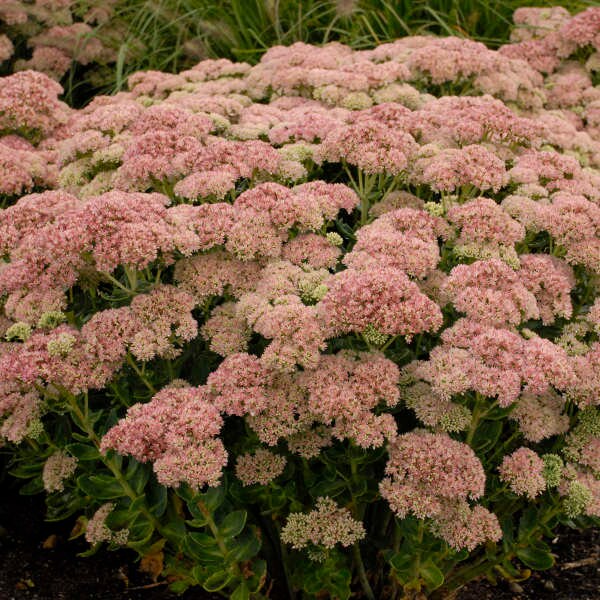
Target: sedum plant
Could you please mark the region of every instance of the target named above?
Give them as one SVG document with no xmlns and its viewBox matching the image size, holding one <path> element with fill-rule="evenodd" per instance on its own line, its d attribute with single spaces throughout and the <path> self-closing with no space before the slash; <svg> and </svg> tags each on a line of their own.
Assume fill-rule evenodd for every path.
<svg viewBox="0 0 600 600">
<path fill-rule="evenodd" d="M 0 75 L 32 69 L 39 71 L 58 81 L 63 81 L 66 89 L 66 97 L 70 103 L 82 104 L 95 90 L 114 80 L 112 65 L 118 60 L 119 40 L 128 28 L 114 18 L 115 0 L 100 2 L 93 0 L 3 0 L 0 4 Z"/>
<path fill-rule="evenodd" d="M 31 70 L 5 78 L 0 88 L 1 254 L 0 434 L 13 476 L 24 479 L 22 493 L 47 492 L 48 519 L 75 519 L 91 550 L 129 548 L 156 565 L 176 592 L 196 585 L 236 600 L 252 598 L 446 597 L 477 577 L 518 581 L 554 563 L 547 540 L 559 524 L 587 527 L 600 518 L 600 170 L 599 89 L 597 83 L 600 13 L 595 7 L 573 17 L 560 10 L 530 9 L 516 13 L 515 42 L 496 51 L 475 42 L 453 38 L 409 37 L 362 52 L 341 45 L 273 47 L 256 66 L 211 59 L 177 75 L 150 71 L 131 75 L 127 92 L 96 98 L 84 109 L 72 110 L 58 100 L 59 86 Z"/>
</svg>

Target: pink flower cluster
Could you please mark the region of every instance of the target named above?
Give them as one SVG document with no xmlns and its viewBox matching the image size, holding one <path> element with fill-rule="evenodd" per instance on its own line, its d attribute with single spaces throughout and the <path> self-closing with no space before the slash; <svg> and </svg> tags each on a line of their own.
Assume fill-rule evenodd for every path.
<svg viewBox="0 0 600 600">
<path fill-rule="evenodd" d="M 141 462 L 152 461 L 158 481 L 164 485 L 177 487 L 181 483 L 186 483 L 195 488 L 201 488 L 206 485 L 217 485 L 223 468 L 227 463 L 227 452 L 218 436 L 223 422 L 218 410 L 209 400 L 209 390 L 205 387 L 194 388 L 186 387 L 168 387 L 161 390 L 149 403 L 133 405 L 128 411 L 127 416 L 104 436 L 101 447 L 104 451 L 112 449 L 122 454 L 129 454 Z"/>
<path fill-rule="evenodd" d="M 73 475 L 77 467 L 77 459 L 67 454 L 66 452 L 60 450 L 49 456 L 44 465 L 42 476 L 44 488 L 47 492 L 59 492 L 64 490 L 64 482 Z"/>
<path fill-rule="evenodd" d="M 122 546 L 126 544 L 129 536 L 129 529 L 122 529 L 118 531 L 112 531 L 109 527 L 106 522 L 109 516 L 115 508 L 115 504 L 110 502 L 102 505 L 92 516 L 86 523 L 85 534 L 86 541 L 92 545 L 95 545 L 103 542 L 107 542 Z"/>
<path fill-rule="evenodd" d="M 526 495 L 532 499 L 544 491 L 546 487 L 546 481 L 543 474 L 544 466 L 543 460 L 532 450 L 528 448 L 521 447 L 510 455 L 505 456 L 499 469 L 501 480 L 507 483 L 513 492 L 519 495 Z"/>
<path fill-rule="evenodd" d="M 220 431 L 225 420 L 239 420 L 251 432 L 253 452 L 235 456 L 236 473 L 244 485 L 269 485 L 295 453 L 308 461 L 339 441 L 364 450 L 383 447 L 390 454 L 381 493 L 401 519 L 412 513 L 452 547 L 469 549 L 501 537 L 497 517 L 479 504 L 487 482 L 483 465 L 466 442 L 489 410 L 506 410 L 505 424 L 532 445 L 551 437 L 566 445 L 570 469 L 560 482 L 598 491 L 600 433 L 573 434 L 573 422 L 600 403 L 600 103 L 591 75 L 597 68 L 578 59 L 597 43 L 597 8 L 571 18 L 564 10 L 517 12 L 515 42 L 497 52 L 469 40 L 411 36 L 362 52 L 335 43 L 319 48 L 304 44 L 270 49 L 257 66 L 209 60 L 178 74 L 150 72 L 132 74 L 127 92 L 98 97 L 78 111 L 59 102 L 59 85 L 30 70 L 3 79 L 0 92 L 0 334 L 0 436 L 13 444 L 40 434 L 52 402 L 109 386 L 116 375 L 137 376 L 152 392 L 155 379 L 145 380 L 146 370 L 172 380 L 174 365 L 187 377 L 199 359 L 212 370 L 200 388 L 166 382 L 147 404 L 137 404 L 104 436 L 102 447 L 152 464 L 158 480 L 165 485 L 216 486 L 229 459 Z M 536 498 L 545 488 L 543 457 L 524 446 L 492 467 L 507 487 L 525 498 Z M 359 527 L 344 517 L 329 536 L 304 531 L 302 540 L 359 539 Z M 57 490 L 73 463 L 58 454 L 47 466 L 48 487 Z M 424 428 L 407 431 L 395 413 L 411 409 Z M 104 508 L 90 537 L 112 539 L 101 526 Z M 339 517 L 340 509 L 323 502 L 322 513 Z M 57 31 L 44 37 L 49 48 Z"/>
<path fill-rule="evenodd" d="M 466 314 L 468 318 L 495 326 L 516 325 L 524 321 L 540 318 L 536 300 L 519 279 L 518 273 L 499 259 L 477 261 L 470 265 L 458 265 L 451 272 L 442 287 L 442 291 L 459 312 Z"/>
<path fill-rule="evenodd" d="M 287 460 L 282 456 L 265 449 L 259 448 L 254 453 L 243 454 L 238 457 L 236 463 L 236 475 L 242 481 L 243 485 L 247 486 L 255 484 L 266 485 L 283 473 Z"/>
<path fill-rule="evenodd" d="M 596 50 L 600 49 L 600 10 L 591 7 L 572 17 L 561 7 L 550 8 L 521 8 L 514 13 L 514 22 L 518 25 L 511 37 L 515 43 L 504 46 L 500 51 L 505 56 L 525 60 L 535 69 L 543 73 L 552 73 L 559 69 L 563 60 L 573 54 L 579 48 L 591 47 Z"/>
<path fill-rule="evenodd" d="M 1 3 L 0 8 L 0 25 L 5 33 L 0 36 L 0 65 L 12 60 L 12 69 L 17 70 L 32 69 L 43 73 L 57 80 L 61 79 L 75 62 L 83 66 L 93 63 L 102 65 L 116 61 L 116 52 L 104 45 L 94 33 L 93 26 L 107 22 L 113 15 L 115 0 L 101 3 L 95 2 L 87 3 L 83 14 L 78 4 L 69 0 L 37 0 L 34 4 L 24 1 L 17 0 Z M 23 37 L 26 38 L 29 58 L 25 58 L 21 52 L 15 56 L 15 45 L 21 45 Z M 112 27 L 119 27 L 115 22 Z"/>
<path fill-rule="evenodd" d="M 396 437 L 390 448 L 386 476 L 381 485 L 382 494 L 401 518 L 412 512 L 420 518 L 434 517 L 442 511 L 446 499 L 468 500 L 480 498 L 484 493 L 485 475 L 482 465 L 469 446 L 454 440 L 445 434 L 434 434 L 423 431 L 416 431 Z"/>
<path fill-rule="evenodd" d="M 440 259 L 438 239 L 447 240 L 452 236 L 452 230 L 445 220 L 431 215 L 421 209 L 407 207 L 389 211 L 371 223 L 359 229 L 356 235 L 357 241 L 352 250 L 343 259 L 344 264 L 350 267 L 366 271 L 379 267 L 389 267 L 402 271 L 408 275 L 421 279 L 436 268 Z"/>
<path fill-rule="evenodd" d="M 362 523 L 353 518 L 349 510 L 338 506 L 332 498 L 322 497 L 316 500 L 316 509 L 307 513 L 298 512 L 290 514 L 281 534 L 283 542 L 290 545 L 295 549 L 301 549 L 311 545 L 331 549 L 337 544 L 347 547 L 365 537 L 366 533 Z"/>
<path fill-rule="evenodd" d="M 318 372 L 305 372 L 299 376 L 299 383 L 308 393 L 308 409 L 322 424 L 333 425 L 332 434 L 339 439 L 350 438 L 358 445 L 365 448 L 381 446 L 385 440 L 393 438 L 396 433 L 396 425 L 391 415 L 384 413 L 378 416 L 370 412 L 381 404 L 393 407 L 398 403 L 399 397 L 397 386 L 399 371 L 397 366 L 382 355 L 374 353 L 365 353 L 353 356 L 348 352 L 341 352 L 335 355 L 324 356 L 320 362 Z"/>
<path fill-rule="evenodd" d="M 437 330 L 442 325 L 442 317 L 438 306 L 420 291 L 417 285 L 401 270 L 382 266 L 376 269 L 368 270 L 349 269 L 336 274 L 331 280 L 328 291 L 320 304 L 321 317 L 327 326 L 330 337 L 352 332 L 362 333 L 370 326 L 382 334 L 395 336 L 400 335 L 405 336 L 409 339 L 418 333 Z"/>
<path fill-rule="evenodd" d="M 511 418 L 516 420 L 520 430 L 526 440 L 538 443 L 543 439 L 556 435 L 564 434 L 569 430 L 570 424 L 568 415 L 563 412 L 565 407 L 565 399 L 555 391 L 551 390 L 541 395 L 526 393 L 522 394 L 511 414 Z"/>
<path fill-rule="evenodd" d="M 327 445 L 331 436 L 341 439 L 349 438 L 362 447 L 378 447 L 396 435 L 396 425 L 390 414 L 375 415 L 372 410 L 380 406 L 394 407 L 400 398 L 397 386 L 399 371 L 395 364 L 378 353 L 363 353 L 355 355 L 349 351 L 337 354 L 321 356 L 318 368 L 295 373 L 291 375 L 263 366 L 260 359 L 245 353 L 228 356 L 209 377 L 207 384 L 213 394 L 213 402 L 222 412 L 239 416 L 247 415 L 249 424 L 267 445 L 276 445 L 281 438 L 287 439 L 290 446 L 299 447 L 300 435 L 306 435 L 317 448 Z M 328 428 L 328 437 L 322 429 L 311 427 L 315 422 Z"/>
<path fill-rule="evenodd" d="M 419 430 L 396 437 L 390 447 L 385 479 L 380 484 L 381 494 L 389 503 L 393 511 L 402 519 L 410 513 L 422 519 L 431 519 L 431 530 L 456 548 L 473 548 L 486 540 L 497 541 L 502 536 L 497 517 L 481 506 L 469 507 L 468 500 L 478 500 L 484 494 L 485 476 L 482 464 L 468 445 L 455 441 L 446 434 L 434 434 Z"/>
<path fill-rule="evenodd" d="M 548 340 L 537 336 L 527 339 L 509 329 L 493 327 L 469 319 L 460 319 L 454 326 L 444 331 L 441 337 L 443 343 L 433 348 L 428 361 L 421 361 L 412 366 L 415 375 L 430 384 L 434 392 L 444 400 L 471 390 L 488 397 L 496 398 L 501 406 L 509 406 L 518 399 L 523 391 L 535 394 L 545 394 L 554 389 L 565 391 L 579 386 L 575 369 L 576 359 L 570 357 L 562 347 Z"/>
</svg>

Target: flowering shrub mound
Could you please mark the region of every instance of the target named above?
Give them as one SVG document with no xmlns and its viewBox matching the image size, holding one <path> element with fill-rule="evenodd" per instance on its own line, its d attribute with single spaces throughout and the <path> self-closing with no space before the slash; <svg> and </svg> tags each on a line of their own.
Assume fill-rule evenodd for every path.
<svg viewBox="0 0 600 600">
<path fill-rule="evenodd" d="M 29 70 L 6 77 L 0 86 L 0 294 L 0 436 L 25 493 L 48 492 L 48 517 L 75 519 L 92 548 L 126 546 L 158 562 L 175 591 L 197 584 L 235 599 L 296 596 L 345 599 L 360 591 L 368 599 L 449 594 L 477 576 L 518 580 L 554 564 L 546 539 L 559 523 L 584 527 L 600 519 L 600 9 L 592 8 L 573 17 L 561 9 L 519 9 L 512 43 L 495 52 L 478 43 L 454 38 L 410 37 L 361 52 L 339 45 L 274 47 L 257 66 L 212 59 L 178 74 L 139 72 L 129 78 L 129 90 L 73 111 L 58 100 L 60 87 L 42 74 Z"/>
</svg>

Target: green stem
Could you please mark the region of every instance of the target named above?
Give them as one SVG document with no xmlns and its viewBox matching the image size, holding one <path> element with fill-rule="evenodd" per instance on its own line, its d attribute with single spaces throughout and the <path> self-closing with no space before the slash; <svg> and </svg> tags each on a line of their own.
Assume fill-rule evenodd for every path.
<svg viewBox="0 0 600 600">
<path fill-rule="evenodd" d="M 503 453 L 512 441 L 521 435 L 521 434 L 517 429 L 491 456 L 486 459 L 487 463 L 490 464 L 494 462 L 498 455 Z"/>
<path fill-rule="evenodd" d="M 167 359 L 166 362 L 167 371 L 169 376 L 169 380 L 173 380 L 175 377 L 172 361 L 169 359 Z"/>
<path fill-rule="evenodd" d="M 113 393 L 118 399 L 123 406 L 127 409 L 131 406 L 127 401 L 121 394 L 117 385 L 113 384 L 110 384 L 109 386 Z"/>
<path fill-rule="evenodd" d="M 197 506 L 206 520 L 208 526 L 215 540 L 224 560 L 229 553 L 224 541 L 210 511 L 206 505 L 202 500 L 197 500 Z M 242 577 L 242 571 L 237 562 L 232 563 L 234 574 L 238 577 Z"/>
<path fill-rule="evenodd" d="M 394 517 L 393 523 L 394 531 L 393 529 L 392 548 L 394 554 L 399 553 L 402 536 L 402 532 L 400 527 L 396 518 Z M 393 577 L 391 579 L 391 599 L 395 600 L 399 594 L 399 586 L 397 578 Z"/>
<path fill-rule="evenodd" d="M 133 291 L 124 285 L 114 277 L 107 272 L 103 271 L 99 273 L 104 277 L 104 278 L 117 287 L 126 293 L 131 296 L 135 295 Z"/>
<path fill-rule="evenodd" d="M 420 347 L 422 342 L 423 336 L 423 335 L 421 332 L 417 337 L 416 345 L 415 350 L 415 358 L 418 359 L 420 352 Z"/>
<path fill-rule="evenodd" d="M 359 578 L 360 583 L 367 600 L 375 600 L 374 594 L 367 577 L 360 550 L 359 542 L 357 540 L 352 547 L 353 559 Z M 350 456 L 350 468 L 351 474 L 350 481 L 346 480 L 350 485 L 348 486 L 351 496 L 352 512 L 355 519 L 362 520 L 364 513 L 364 507 L 359 504 L 352 491 L 352 484 L 359 479 L 358 474 L 358 464 L 356 460 Z"/>
<path fill-rule="evenodd" d="M 478 393 L 476 397 L 476 402 L 473 410 L 472 417 L 469 429 L 467 433 L 466 439 L 466 443 L 470 446 L 472 442 L 481 417 L 479 409 L 480 407 L 480 398 Z"/>
<path fill-rule="evenodd" d="M 137 365 L 135 361 L 129 353 L 126 354 L 127 362 L 136 373 L 140 379 L 152 394 L 156 394 L 156 390 L 153 385 L 149 382 Z"/>
<path fill-rule="evenodd" d="M 485 398 L 480 394 L 476 393 L 475 405 L 473 410 L 471 422 L 468 432 L 467 431 L 466 443 L 470 445 L 472 441 L 477 428 L 481 420 L 491 412 L 493 408 L 497 405 L 497 401 L 495 401 L 486 409 L 482 408 L 482 404 Z"/>
<path fill-rule="evenodd" d="M 126 266 L 124 268 L 125 274 L 129 283 L 131 292 L 134 293 L 138 287 L 138 283 L 137 272 L 136 270 Z"/>
<path fill-rule="evenodd" d="M 447 577 L 443 589 L 448 592 L 456 591 L 473 579 L 491 569 L 496 561 L 490 561 L 486 554 L 484 555 L 472 565 L 465 566 L 461 569 L 457 569 L 451 576 Z"/>
<path fill-rule="evenodd" d="M 386 350 L 398 339 L 399 335 L 397 335 L 390 337 L 390 339 L 380 348 L 381 352 L 383 352 Z"/>
<path fill-rule="evenodd" d="M 358 540 L 353 546 L 352 549 L 355 566 L 356 566 L 361 586 L 365 595 L 368 600 L 375 600 L 375 596 L 368 580 L 361 554 Z"/>
<path fill-rule="evenodd" d="M 393 539 L 392 546 L 395 553 L 399 552 L 402 536 L 402 532 L 399 524 L 398 523 L 396 518 L 394 516 L 394 526 Z"/>
<path fill-rule="evenodd" d="M 29 437 L 25 437 L 24 439 L 26 442 L 31 448 L 33 450 L 37 452 L 40 452 L 40 447 L 36 440 L 33 439 Z M 54 443 L 50 445 L 54 446 Z M 55 448 L 57 448 L 56 445 Z"/>
<path fill-rule="evenodd" d="M 71 410 L 74 412 L 79 420 L 81 429 L 83 430 L 99 452 L 100 459 L 111 472 L 122 488 L 125 494 L 129 497 L 132 502 L 137 500 L 138 496 L 129 483 L 124 477 L 118 465 L 116 465 L 114 459 L 107 456 L 100 451 L 100 440 L 89 422 L 89 418 L 87 404 L 87 398 L 86 396 L 85 414 L 80 408 L 76 398 L 73 394 L 67 393 L 67 396 Z M 140 509 L 142 513 L 153 525 L 156 530 L 161 532 L 161 525 L 154 515 L 147 510 L 143 505 Z"/>
<path fill-rule="evenodd" d="M 361 204 L 360 211 L 361 209 L 361 216 L 360 221 L 361 225 L 365 225 L 368 220 L 368 213 L 370 205 L 369 200 L 369 195 L 373 187 L 374 180 L 368 177 L 365 184 L 365 176 L 359 168 L 357 171 L 357 181 L 352 175 L 350 168 L 345 163 L 344 167 L 347 174 L 353 187 L 359 196 Z"/>
<path fill-rule="evenodd" d="M 289 556 L 286 545 L 281 542 L 281 528 L 279 524 L 275 520 L 275 527 L 277 532 L 277 536 L 279 543 L 279 547 L 283 569 L 285 579 L 289 597 L 290 600 L 295 600 L 296 596 L 294 589 L 291 582 L 291 577 L 289 571 Z"/>
<path fill-rule="evenodd" d="M 225 556 L 228 552 L 228 550 L 209 510 L 205 503 L 198 499 L 197 505 L 202 514 L 206 520 L 207 524 L 213 535 L 221 552 Z"/>
</svg>

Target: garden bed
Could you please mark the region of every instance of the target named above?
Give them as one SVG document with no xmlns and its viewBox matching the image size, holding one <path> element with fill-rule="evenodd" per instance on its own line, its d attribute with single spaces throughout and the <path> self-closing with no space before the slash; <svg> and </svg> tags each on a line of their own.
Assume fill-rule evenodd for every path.
<svg viewBox="0 0 600 600">
<path fill-rule="evenodd" d="M 81 541 L 67 542 L 69 523 L 49 523 L 42 520 L 43 504 L 39 498 L 9 494 L 4 496 L 0 509 L 0 597 L 12 600 L 73 600 L 81 598 L 92 600 L 210 600 L 217 598 L 198 588 L 191 589 L 181 596 L 169 592 L 166 582 L 153 582 L 149 576 L 140 572 L 133 553 L 121 552 L 115 553 L 101 552 L 91 558 L 77 557 L 75 553 L 87 550 L 87 544 Z M 457 600 L 598 600 L 600 587 L 600 529 L 594 528 L 582 532 L 561 528 L 552 542 L 552 549 L 558 563 L 550 570 L 533 574 L 530 579 L 515 585 L 502 582 L 496 587 L 485 581 L 473 582 L 458 594 Z M 52 548 L 43 548 L 48 539 Z"/>
<path fill-rule="evenodd" d="M 6 468 L 26 497 L 46 493 L 45 502 L 8 500 L 6 547 L 24 551 L 5 560 L 8 594 L 55 598 L 145 596 L 175 592 L 205 599 L 205 591 L 235 600 L 383 600 L 485 597 L 484 577 L 513 582 L 506 594 L 557 595 L 569 581 L 585 580 L 596 563 L 595 535 L 600 523 L 600 7 L 578 12 L 533 7 L 515 11 L 510 43 L 495 47 L 461 37 L 407 36 L 366 50 L 336 43 L 271 46 L 257 63 L 210 58 L 178 72 L 138 71 L 119 92 L 76 109 L 58 82 L 35 70 L 18 71 L 0 80 L 0 444 Z M 85 567 L 72 562 L 75 554 L 91 557 Z M 580 538 L 564 529 L 592 531 Z"/>
</svg>

